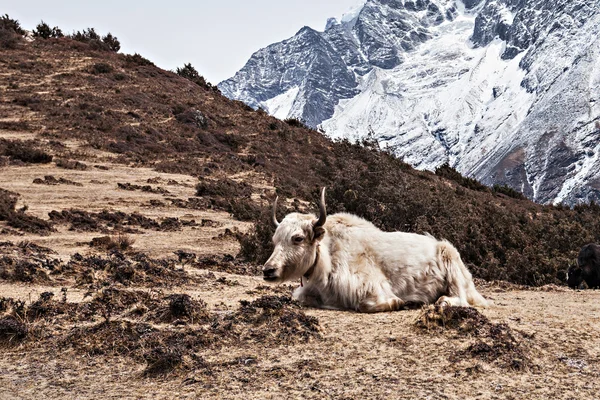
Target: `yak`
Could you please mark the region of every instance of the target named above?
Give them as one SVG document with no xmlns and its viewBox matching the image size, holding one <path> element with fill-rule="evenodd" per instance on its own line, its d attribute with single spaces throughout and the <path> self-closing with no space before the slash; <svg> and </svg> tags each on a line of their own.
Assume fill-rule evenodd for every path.
<svg viewBox="0 0 600 400">
<path fill-rule="evenodd" d="M 274 251 L 263 267 L 263 280 L 275 283 L 300 279 L 301 286 L 294 291 L 293 297 L 302 304 L 311 307 L 331 309 L 347 309 L 368 313 L 401 310 L 408 304 L 429 304 L 434 302 L 443 306 L 487 306 L 488 302 L 475 288 L 471 275 L 454 246 L 446 240 L 437 240 L 433 236 L 401 232 L 383 232 L 370 222 L 349 213 L 338 213 L 327 217 L 325 199 L 325 187 L 321 192 L 318 217 L 312 214 L 290 213 L 280 222 L 276 218 L 277 197 L 273 205 L 272 220 L 276 227 L 273 239 Z"/>
<path fill-rule="evenodd" d="M 568 286 L 575 289 L 580 287 L 580 286 L 584 280 L 589 288 L 596 288 L 600 287 L 600 246 L 594 243 L 590 243 L 582 247 L 577 258 L 577 264 L 570 267 L 567 272 L 567 282 Z"/>
</svg>

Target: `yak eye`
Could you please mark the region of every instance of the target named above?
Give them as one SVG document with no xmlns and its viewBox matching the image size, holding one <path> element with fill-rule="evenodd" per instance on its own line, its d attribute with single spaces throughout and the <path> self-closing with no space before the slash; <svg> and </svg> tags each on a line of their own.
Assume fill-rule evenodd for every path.
<svg viewBox="0 0 600 400">
<path fill-rule="evenodd" d="M 304 237 L 302 236 L 294 236 L 292 239 L 295 244 L 299 244 L 303 242 L 304 241 Z"/>
</svg>

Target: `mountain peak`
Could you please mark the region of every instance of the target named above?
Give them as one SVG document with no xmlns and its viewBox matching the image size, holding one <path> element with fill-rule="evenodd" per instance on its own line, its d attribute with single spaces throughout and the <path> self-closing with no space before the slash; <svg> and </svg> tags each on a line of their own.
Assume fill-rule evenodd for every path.
<svg viewBox="0 0 600 400">
<path fill-rule="evenodd" d="M 304 27 L 293 40 L 276 44 L 277 54 L 253 56 L 235 77 L 218 85 L 224 94 L 281 115 L 282 110 L 314 127 L 320 126 L 330 137 L 359 139 L 370 133 L 395 154 L 420 169 L 432 169 L 448 161 L 461 172 L 477 178 L 488 184 L 507 184 L 539 202 L 566 202 L 572 204 L 593 199 L 600 200 L 600 184 L 594 176 L 600 173 L 600 129 L 594 124 L 600 117 L 600 104 L 594 96 L 600 89 L 600 13 L 596 0 L 534 0 L 527 2 L 508 0 L 364 0 L 340 19 L 329 19 L 324 33 Z M 292 107 L 282 107 L 276 99 L 294 99 Z M 268 107 L 278 103 L 277 111 Z"/>
<path fill-rule="evenodd" d="M 326 23 L 325 30 L 326 31 L 335 26 L 340 25 L 340 22 L 334 17 L 330 18 L 329 17 Z"/>
</svg>

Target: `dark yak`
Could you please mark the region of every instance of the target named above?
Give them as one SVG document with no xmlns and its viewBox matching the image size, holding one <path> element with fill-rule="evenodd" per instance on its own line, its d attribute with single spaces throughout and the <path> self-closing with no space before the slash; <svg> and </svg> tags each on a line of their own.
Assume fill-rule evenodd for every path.
<svg viewBox="0 0 600 400">
<path fill-rule="evenodd" d="M 582 247 L 577 258 L 577 265 L 569 267 L 567 274 L 567 282 L 568 286 L 575 289 L 579 287 L 584 280 L 589 288 L 600 288 L 600 246 L 596 244 L 591 243 Z"/>
</svg>

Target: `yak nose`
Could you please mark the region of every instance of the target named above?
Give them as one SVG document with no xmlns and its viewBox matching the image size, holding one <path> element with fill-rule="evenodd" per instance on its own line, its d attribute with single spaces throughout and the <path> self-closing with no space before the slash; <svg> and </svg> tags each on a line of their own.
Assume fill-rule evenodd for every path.
<svg viewBox="0 0 600 400">
<path fill-rule="evenodd" d="M 276 273 L 277 269 L 269 265 L 265 265 L 263 268 L 263 278 L 266 280 L 272 280 L 277 278 Z"/>
</svg>

